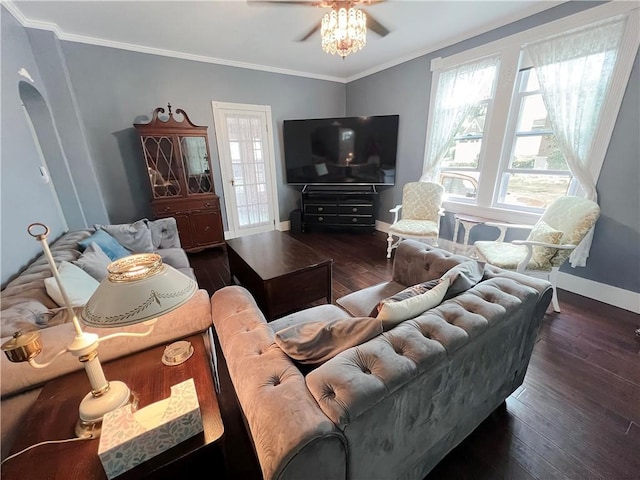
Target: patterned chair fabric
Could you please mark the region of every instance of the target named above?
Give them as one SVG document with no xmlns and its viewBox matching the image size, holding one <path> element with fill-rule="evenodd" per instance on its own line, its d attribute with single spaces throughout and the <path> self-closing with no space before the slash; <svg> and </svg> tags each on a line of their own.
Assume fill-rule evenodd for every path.
<svg viewBox="0 0 640 480">
<path fill-rule="evenodd" d="M 404 185 L 402 203 L 389 211 L 395 214 L 394 221 L 389 228 L 387 258 L 391 257 L 392 250 L 396 247 L 403 238 L 422 239 L 432 239 L 436 245 L 439 234 L 440 218 L 442 214 L 442 204 L 444 193 L 444 188 L 441 184 L 426 182 L 410 182 Z M 399 238 L 394 244 L 394 236 Z M 399 219 L 400 209 L 402 209 L 402 215 Z"/>
<path fill-rule="evenodd" d="M 479 241 L 474 244 L 477 253 L 489 263 L 504 269 L 515 270 L 521 273 L 542 272 L 546 273 L 553 286 L 553 309 L 559 313 L 560 309 L 557 301 L 555 277 L 559 268 L 567 259 L 572 251 L 587 234 L 595 224 L 600 214 L 600 209 L 597 203 L 587 199 L 573 196 L 563 196 L 553 201 L 533 228 L 526 241 L 510 243 L 495 241 Z M 537 242 L 542 244 L 533 245 L 527 242 Z"/>
</svg>

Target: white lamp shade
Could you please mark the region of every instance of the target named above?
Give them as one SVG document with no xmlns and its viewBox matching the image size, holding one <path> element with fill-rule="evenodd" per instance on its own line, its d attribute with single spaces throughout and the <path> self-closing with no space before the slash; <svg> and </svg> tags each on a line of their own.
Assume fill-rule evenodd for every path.
<svg viewBox="0 0 640 480">
<path fill-rule="evenodd" d="M 160 256 L 156 254 L 136 254 L 115 261 L 108 266 L 109 274 L 100 284 L 83 309 L 82 316 L 83 323 L 96 327 L 117 327 L 135 324 L 156 318 L 178 308 L 189 300 L 197 290 L 197 282 L 170 266 L 163 264 Z"/>
</svg>

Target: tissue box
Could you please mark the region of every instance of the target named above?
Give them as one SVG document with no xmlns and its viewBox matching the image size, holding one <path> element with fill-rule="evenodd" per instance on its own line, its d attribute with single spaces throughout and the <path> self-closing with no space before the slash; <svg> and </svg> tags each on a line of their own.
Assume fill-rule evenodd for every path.
<svg viewBox="0 0 640 480">
<path fill-rule="evenodd" d="M 132 413 L 131 406 L 127 405 L 105 415 L 103 422 L 98 451 L 99 456 L 107 477 L 111 479 L 203 431 L 203 424 L 193 378 L 171 387 L 171 396 Z"/>
</svg>

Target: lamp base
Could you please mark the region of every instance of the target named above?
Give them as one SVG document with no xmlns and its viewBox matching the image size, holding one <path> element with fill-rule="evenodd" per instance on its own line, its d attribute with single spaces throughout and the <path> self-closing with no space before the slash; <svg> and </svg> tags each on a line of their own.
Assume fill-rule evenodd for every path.
<svg viewBox="0 0 640 480">
<path fill-rule="evenodd" d="M 79 411 L 79 417 L 75 427 L 75 433 L 77 437 L 83 437 L 90 436 L 97 439 L 100 435 L 103 417 L 107 413 L 130 403 L 134 412 L 137 408 L 138 398 L 129 388 L 126 384 L 120 381 L 113 381 L 109 383 L 109 389 L 102 395 L 95 397 L 92 393 L 88 393 L 83 399 L 80 404 Z"/>
</svg>

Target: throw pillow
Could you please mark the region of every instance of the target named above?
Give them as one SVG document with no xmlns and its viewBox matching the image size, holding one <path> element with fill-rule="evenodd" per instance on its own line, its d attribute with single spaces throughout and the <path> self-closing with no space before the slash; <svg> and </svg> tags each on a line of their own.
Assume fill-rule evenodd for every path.
<svg viewBox="0 0 640 480">
<path fill-rule="evenodd" d="M 58 269 L 60 279 L 64 289 L 68 295 L 72 307 L 77 307 L 85 305 L 98 287 L 100 283 L 80 268 L 67 261 L 62 261 Z M 67 307 L 55 277 L 49 277 L 44 280 L 46 290 L 48 295 L 61 307 Z"/>
<path fill-rule="evenodd" d="M 108 273 L 107 267 L 113 261 L 104 252 L 96 242 L 91 242 L 91 244 L 87 247 L 79 258 L 72 263 L 80 268 L 89 274 L 99 282 L 103 280 L 107 277 Z"/>
<path fill-rule="evenodd" d="M 155 250 L 159 249 L 174 248 L 180 248 L 181 246 L 177 227 L 177 223 L 174 217 L 168 217 L 166 218 L 159 219 L 152 221 L 146 220 L 146 221 L 151 233 L 152 244 Z"/>
<path fill-rule="evenodd" d="M 303 364 L 314 365 L 320 365 L 344 350 L 365 342 L 382 333 L 383 329 L 381 321 L 377 319 L 368 317 L 361 317 L 357 318 L 345 318 L 326 321 L 317 321 L 298 324 L 282 329 L 275 334 L 275 342 L 286 354 L 294 360 Z"/>
<path fill-rule="evenodd" d="M 371 313 L 371 316 L 381 320 L 385 331 L 395 326 L 401 322 L 413 318 L 438 305 L 441 303 L 449 286 L 448 280 L 437 279 L 409 287 L 394 295 L 381 301 L 374 309 Z"/>
<path fill-rule="evenodd" d="M 447 271 L 442 277 L 442 279 L 448 279 L 450 284 L 450 285 L 445 295 L 444 299 L 447 300 L 469 289 L 482 280 L 484 273 L 484 269 L 485 263 L 472 260 L 458 264 Z"/>
<path fill-rule="evenodd" d="M 154 251 L 154 247 L 152 242 L 151 231 L 146 222 L 146 218 L 129 224 L 105 225 L 95 225 L 96 230 L 103 230 L 116 239 L 119 243 L 130 251 L 136 253 L 150 253 Z"/>
<path fill-rule="evenodd" d="M 531 231 L 528 237 L 528 240 L 559 245 L 563 235 L 563 232 L 556 230 L 543 221 L 539 221 Z M 549 263 L 553 256 L 557 253 L 556 249 L 548 247 L 533 246 L 532 260 L 539 265 L 544 265 Z"/>
<path fill-rule="evenodd" d="M 113 237 L 103 230 L 97 230 L 93 235 L 77 243 L 83 252 L 90 244 L 94 242 L 98 244 L 104 253 L 113 261 L 131 254 L 131 252 L 125 248 Z"/>
</svg>

